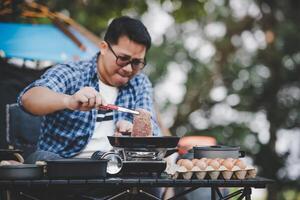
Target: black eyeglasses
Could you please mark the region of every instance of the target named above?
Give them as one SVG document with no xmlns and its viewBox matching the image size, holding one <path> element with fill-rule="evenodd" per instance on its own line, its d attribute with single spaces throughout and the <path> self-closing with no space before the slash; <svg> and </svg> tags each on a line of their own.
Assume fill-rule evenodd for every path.
<svg viewBox="0 0 300 200">
<path fill-rule="evenodd" d="M 116 64 L 121 67 L 124 67 L 128 65 L 129 64 L 131 64 L 132 69 L 135 70 L 139 70 L 144 68 L 146 64 L 146 60 L 136 59 L 131 59 L 131 57 L 129 56 L 123 55 L 125 56 L 120 56 L 116 54 L 109 43 L 107 42 L 109 48 L 116 58 Z"/>
</svg>

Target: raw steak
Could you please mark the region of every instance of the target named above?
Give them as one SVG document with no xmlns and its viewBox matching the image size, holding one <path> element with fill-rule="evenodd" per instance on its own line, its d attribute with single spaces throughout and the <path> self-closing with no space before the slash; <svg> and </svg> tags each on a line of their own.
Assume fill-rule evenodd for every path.
<svg viewBox="0 0 300 200">
<path fill-rule="evenodd" d="M 133 124 L 133 128 L 131 136 L 132 134 L 133 137 L 142 136 L 152 136 L 152 130 L 151 117 L 151 113 L 148 111 L 144 109 L 137 109 L 137 112 L 138 110 L 140 114 L 134 116 Z"/>
</svg>

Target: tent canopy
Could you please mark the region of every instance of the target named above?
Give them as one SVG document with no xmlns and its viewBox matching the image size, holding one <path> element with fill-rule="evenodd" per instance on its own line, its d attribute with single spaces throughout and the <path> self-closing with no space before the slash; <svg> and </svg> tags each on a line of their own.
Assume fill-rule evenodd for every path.
<svg viewBox="0 0 300 200">
<path fill-rule="evenodd" d="M 47 60 L 57 62 L 61 62 L 73 60 L 85 59 L 90 57 L 94 55 L 99 49 L 95 43 L 93 43 L 76 30 L 70 26 L 67 26 L 67 28 L 85 47 L 85 49 L 82 49 L 71 40 L 68 36 L 55 26 L 52 24 L 33 24 L 11 23 L 0 23 L 0 51 L 2 55 L 7 58 L 17 57 L 18 58 L 37 60 Z"/>
</svg>

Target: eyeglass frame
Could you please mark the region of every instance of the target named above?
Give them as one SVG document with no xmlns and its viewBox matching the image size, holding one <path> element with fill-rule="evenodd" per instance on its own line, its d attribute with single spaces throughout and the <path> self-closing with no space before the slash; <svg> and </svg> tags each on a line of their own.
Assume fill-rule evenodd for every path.
<svg viewBox="0 0 300 200">
<path fill-rule="evenodd" d="M 142 59 L 144 60 L 142 62 L 141 59 L 132 58 L 134 59 L 132 59 L 129 55 L 128 58 L 129 56 L 128 62 L 125 63 L 127 64 L 122 65 L 121 66 L 119 62 L 118 64 L 118 59 L 120 59 L 123 57 L 118 55 L 117 55 L 112 48 L 109 42 L 106 41 L 106 43 L 107 43 L 110 50 L 112 52 L 116 59 L 116 64 L 120 67 L 124 67 L 128 65 L 129 64 L 130 64 L 133 70 L 141 70 L 146 66 L 147 62 L 146 63 L 146 58 Z M 141 67 L 135 67 L 133 63 L 134 61 L 138 61 L 139 62 L 138 64 L 142 63 L 144 65 Z"/>
</svg>

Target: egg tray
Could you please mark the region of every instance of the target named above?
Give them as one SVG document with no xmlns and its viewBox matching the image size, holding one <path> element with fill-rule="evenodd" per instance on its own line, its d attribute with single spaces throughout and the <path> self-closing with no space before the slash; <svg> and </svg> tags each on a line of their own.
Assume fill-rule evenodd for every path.
<svg viewBox="0 0 300 200">
<path fill-rule="evenodd" d="M 237 169 L 233 171 L 228 170 L 223 168 L 224 169 L 213 170 L 215 169 L 202 170 L 193 168 L 192 170 L 187 170 L 186 168 L 182 167 L 178 167 L 175 171 L 169 170 L 167 168 L 166 173 L 173 179 L 185 179 L 187 180 L 192 179 L 196 179 L 200 180 L 205 179 L 210 179 L 214 180 L 219 179 L 226 179 L 224 180 L 237 179 L 242 180 L 244 179 L 255 178 L 257 173 L 257 172 L 256 168 L 252 167 L 248 167 L 245 169 Z"/>
</svg>

